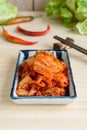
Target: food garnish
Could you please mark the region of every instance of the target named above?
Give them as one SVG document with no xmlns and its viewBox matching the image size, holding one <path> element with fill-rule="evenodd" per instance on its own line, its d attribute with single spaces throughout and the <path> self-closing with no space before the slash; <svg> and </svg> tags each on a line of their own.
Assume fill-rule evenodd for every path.
<svg viewBox="0 0 87 130">
<path fill-rule="evenodd" d="M 73 28 L 75 27 L 78 31 L 80 34 L 87 34 L 87 0 L 50 0 L 46 6 L 46 8 L 45 9 L 48 16 L 55 15 L 56 17 L 56 15 L 61 16 L 57 18 L 59 18 L 62 17 L 64 22 L 65 26 L 69 28 Z"/>
<path fill-rule="evenodd" d="M 18 12 L 18 8 L 12 4 L 8 2 L 5 1 L 7 0 L 0 0 L 0 24 L 4 23 L 3 22 L 16 17 Z"/>
<path fill-rule="evenodd" d="M 48 25 L 46 30 L 42 31 L 31 31 L 23 29 L 23 28 L 18 26 L 17 29 L 18 31 L 26 35 L 33 36 L 42 36 L 48 34 L 50 30 L 50 25 Z"/>
<path fill-rule="evenodd" d="M 36 18 L 41 17 L 41 15 L 35 17 L 33 16 L 20 16 L 13 18 L 10 19 L 2 22 L 1 24 L 0 22 L 0 25 L 11 25 L 20 23 L 29 22 L 35 19 Z"/>
<path fill-rule="evenodd" d="M 9 41 L 13 43 L 24 45 L 33 45 L 37 43 L 38 42 L 33 42 L 24 40 L 18 37 L 16 37 L 8 33 L 8 31 L 2 27 L 3 31 L 2 33 L 4 38 Z"/>
</svg>

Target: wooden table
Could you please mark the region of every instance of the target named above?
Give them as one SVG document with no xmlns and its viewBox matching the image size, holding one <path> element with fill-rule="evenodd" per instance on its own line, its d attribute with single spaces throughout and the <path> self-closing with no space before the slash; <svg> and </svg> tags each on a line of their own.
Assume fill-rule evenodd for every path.
<svg viewBox="0 0 87 130">
<path fill-rule="evenodd" d="M 55 35 L 62 36 L 60 37 L 66 38 L 67 36 L 72 38 L 74 39 L 76 44 L 87 49 L 87 35 L 81 35 L 77 33 L 62 26 L 61 20 L 57 19 L 53 17 L 48 18 L 44 12 L 21 12 L 18 14 L 27 15 L 33 15 L 35 16 L 41 14 L 43 15 L 43 17 L 36 19 L 29 23 L 25 23 L 19 24 L 20 26 L 26 28 L 24 29 L 37 30 L 44 30 L 47 26 L 47 24 L 50 24 L 51 28 L 51 30 L 49 34 L 41 37 L 32 37 L 24 36 L 23 34 L 19 34 L 16 30 L 17 25 L 5 26 L 5 30 L 6 28 L 10 34 L 11 33 L 12 35 L 20 37 L 27 40 L 34 41 L 39 41 L 39 44 L 27 46 L 15 44 L 9 42 L 4 39 L 1 33 L 2 29 L 0 27 L 0 130 L 15 130 L 17 129 L 24 130 L 28 129 L 33 130 L 63 130 L 86 130 L 87 128 L 87 56 L 73 49 L 72 48 L 68 50 L 70 57 L 71 64 L 77 92 L 77 99 L 72 103 L 68 105 L 20 105 L 13 103 L 10 99 L 10 92 L 12 84 L 15 69 L 19 50 L 34 49 L 52 49 L 53 47 L 53 43 L 58 42 L 52 37 Z"/>
</svg>

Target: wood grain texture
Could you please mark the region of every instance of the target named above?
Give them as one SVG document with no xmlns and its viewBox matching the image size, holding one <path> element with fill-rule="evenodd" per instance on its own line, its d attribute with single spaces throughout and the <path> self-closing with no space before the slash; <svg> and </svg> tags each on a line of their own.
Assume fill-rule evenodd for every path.
<svg viewBox="0 0 87 130">
<path fill-rule="evenodd" d="M 45 6 L 48 2 L 50 0 L 6 0 L 6 1 L 11 3 L 17 6 L 18 8 L 18 10 L 22 11 L 26 10 L 24 11 L 31 10 L 39 11 L 42 10 L 40 11 L 44 10 Z"/>
<path fill-rule="evenodd" d="M 40 11 L 40 10 L 44 11 L 45 7 L 49 0 L 35 0 L 34 3 L 35 11 Z"/>
<path fill-rule="evenodd" d="M 60 19 L 55 19 L 55 17 L 50 18 L 46 16 L 45 12 L 37 11 L 22 11 L 24 12 L 19 12 L 19 14 L 23 14 L 35 16 L 43 14 L 42 15 L 42 17 L 33 20 L 32 22 L 28 23 L 24 23 L 20 24 L 24 29 L 37 30 L 44 30 L 44 27 L 45 29 L 48 23 L 49 23 L 51 27 L 51 31 L 47 35 L 40 37 L 29 37 L 22 34 L 19 34 L 16 30 L 17 25 L 4 26 L 6 30 L 7 29 L 9 33 L 20 38 L 31 41 L 39 41 L 36 45 L 26 46 L 22 45 L 14 44 L 5 40 L 2 36 L 1 31 L 2 33 L 2 29 L 0 27 L 0 130 L 51 130 L 81 130 L 87 130 L 87 56 L 73 49 L 72 48 L 68 50 L 69 55 L 72 68 L 73 75 L 76 87 L 77 93 L 77 99 L 72 103 L 68 105 L 20 105 L 13 103 L 10 99 L 10 93 L 14 75 L 17 59 L 19 50 L 23 50 L 42 49 L 52 49 L 53 47 L 53 43 L 57 42 L 59 42 L 52 38 L 55 34 L 63 38 L 70 37 L 74 39 L 76 44 L 83 47 L 83 48 L 87 49 L 87 36 L 85 35 L 81 35 L 71 30 L 64 27 L 61 22 Z"/>
<path fill-rule="evenodd" d="M 8 2 L 12 3 L 12 4 L 17 6 L 19 11 L 30 10 L 32 10 L 33 5 L 32 4 L 32 0 L 5 0 Z"/>
</svg>

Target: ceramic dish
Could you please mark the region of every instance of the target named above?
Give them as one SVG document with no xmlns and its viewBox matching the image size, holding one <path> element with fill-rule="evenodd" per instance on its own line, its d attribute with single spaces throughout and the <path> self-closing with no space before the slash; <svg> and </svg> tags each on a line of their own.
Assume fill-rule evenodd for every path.
<svg viewBox="0 0 87 130">
<path fill-rule="evenodd" d="M 61 60 L 65 61 L 64 62 L 68 64 L 69 68 L 69 76 L 70 74 L 69 78 L 70 82 L 69 91 L 69 95 L 67 96 L 26 96 L 28 97 L 24 96 L 19 96 L 16 94 L 16 90 L 18 82 L 18 68 L 19 64 L 23 63 L 24 60 L 29 56 L 34 55 L 36 51 L 40 51 L 38 50 L 20 50 L 19 53 L 17 63 L 15 72 L 12 86 L 11 90 L 10 97 L 12 101 L 18 104 L 66 104 L 70 103 L 75 100 L 77 96 L 76 91 L 76 90 L 73 78 L 72 71 L 69 58 L 68 52 L 65 50 L 56 50 L 58 51 L 52 50 L 45 50 L 53 53 L 54 53 L 55 56 Z"/>
</svg>

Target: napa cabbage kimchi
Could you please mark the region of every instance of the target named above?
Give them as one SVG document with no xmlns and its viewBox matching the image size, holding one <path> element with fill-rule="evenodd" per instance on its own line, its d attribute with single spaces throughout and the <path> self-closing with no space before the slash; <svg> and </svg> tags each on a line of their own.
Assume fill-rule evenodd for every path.
<svg viewBox="0 0 87 130">
<path fill-rule="evenodd" d="M 33 56 L 29 56 L 23 63 L 19 65 L 18 70 L 18 85 L 16 90 L 16 94 L 19 96 L 65 96 L 69 87 L 69 80 L 68 69 L 68 65 L 63 61 L 61 61 L 57 58 L 56 58 L 52 52 L 47 52 L 43 50 L 42 50 L 38 52 L 36 52 Z"/>
</svg>

